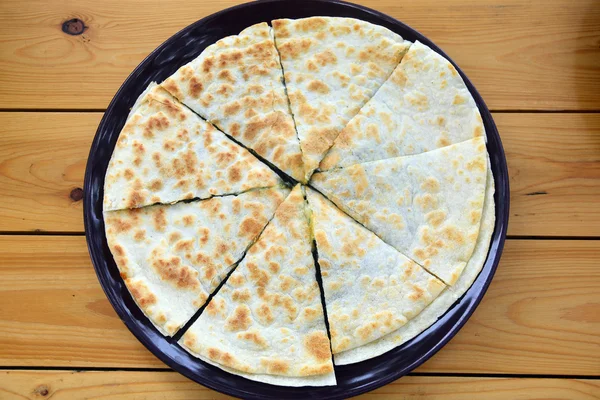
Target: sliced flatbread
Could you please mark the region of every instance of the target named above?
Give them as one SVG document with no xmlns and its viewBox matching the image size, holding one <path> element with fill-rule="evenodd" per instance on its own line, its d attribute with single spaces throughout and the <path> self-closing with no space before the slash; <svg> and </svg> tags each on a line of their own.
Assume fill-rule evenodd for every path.
<svg viewBox="0 0 600 400">
<path fill-rule="evenodd" d="M 327 17 L 312 17 L 298 20 L 282 19 L 273 21 L 276 44 L 280 54 L 284 72 L 286 86 L 300 142 L 307 180 L 308 179 L 340 132 L 349 121 L 374 94 L 397 66 L 410 44 L 400 36 L 383 27 L 352 18 Z"/>
<path fill-rule="evenodd" d="M 378 356 L 404 343 L 418 335 L 435 322 L 442 315 L 469 289 L 483 267 L 487 258 L 495 223 L 494 182 L 492 172 L 488 170 L 486 189 L 485 202 L 479 236 L 472 256 L 459 279 L 454 285 L 445 290 L 420 314 L 401 328 L 377 340 L 360 347 L 334 355 L 335 365 L 344 365 L 358 362 Z"/>
<path fill-rule="evenodd" d="M 459 277 L 471 256 L 478 236 L 485 192 L 486 176 L 488 168 L 486 148 L 483 136 L 460 143 L 420 154 L 365 163 L 315 174 L 311 184 L 350 215 L 385 241 L 415 261 L 449 285 L 453 285 Z"/>
<path fill-rule="evenodd" d="M 106 173 L 104 189 L 104 211 L 141 207 L 157 203 L 170 203 L 185 199 L 206 198 L 217 195 L 238 193 L 253 188 L 273 186 L 281 182 L 280 177 L 245 149 L 236 144 L 177 101 L 159 86 L 153 85 L 140 96 L 119 136 Z"/>
<path fill-rule="evenodd" d="M 158 205 L 135 209 L 104 212 L 106 233 L 109 246 L 121 274 L 133 298 L 156 327 L 164 334 L 173 335 L 205 303 L 209 296 L 257 237 L 289 192 L 286 187 L 252 190 L 239 195 L 216 197 L 206 200 L 170 205 Z"/>
<path fill-rule="evenodd" d="M 298 180 L 303 180 L 303 172 L 302 159 L 298 140 L 284 87 L 282 70 L 270 27 L 265 22 L 248 27 L 238 35 L 224 38 L 207 48 L 195 59 L 182 67 L 161 85 L 182 102 L 223 131 L 289 175 Z"/>
<path fill-rule="evenodd" d="M 181 345 L 193 354 L 255 380 L 261 380 L 262 375 L 271 375 L 270 384 L 288 384 L 294 379 L 298 385 L 335 384 L 333 366 L 312 252 L 312 246 L 305 199 L 298 185 L 277 210 L 274 217 L 245 257 L 180 341 Z M 312 376 L 327 377 L 314 380 Z"/>
<path fill-rule="evenodd" d="M 334 354 L 355 348 L 378 339 L 391 332 L 395 331 L 416 316 L 433 301 L 446 286 L 442 282 L 349 217 L 318 193 L 309 189 L 307 193 L 308 202 L 312 211 L 311 219 L 316 243 L 331 337 L 332 350 Z"/>
<path fill-rule="evenodd" d="M 342 131 L 320 165 L 320 170 L 348 166 L 359 163 L 421 153 L 464 141 L 474 137 L 485 136 L 484 127 L 477 105 L 454 66 L 446 59 L 425 45 L 417 41 L 410 48 L 390 77 L 370 100 Z"/>
</svg>

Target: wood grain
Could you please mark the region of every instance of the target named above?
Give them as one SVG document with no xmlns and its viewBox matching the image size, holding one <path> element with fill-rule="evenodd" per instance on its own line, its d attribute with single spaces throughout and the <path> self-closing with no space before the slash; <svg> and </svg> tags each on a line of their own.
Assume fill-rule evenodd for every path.
<svg viewBox="0 0 600 400">
<path fill-rule="evenodd" d="M 100 372 L 0 371 L 0 397 L 4 399 L 32 399 L 51 398 L 55 400 L 79 398 L 96 399 L 109 397 L 113 399 L 128 399 L 132 398 L 181 400 L 188 399 L 227 399 L 231 398 L 197 384 L 174 372 L 138 372 L 114 371 Z M 600 386 L 600 381 L 594 380 L 559 379 L 466 378 L 422 376 L 408 376 L 358 398 L 365 399 L 436 399 L 461 400 L 467 398 L 473 398 L 491 400 L 504 400 L 508 398 L 517 398 L 521 400 L 546 398 L 559 399 L 596 399 Z"/>
<path fill-rule="evenodd" d="M 518 235 L 600 236 L 600 208 L 597 203 L 600 196 L 600 114 L 511 114 L 494 113 L 508 158 L 512 199 L 509 234 Z M 0 113 L 0 231 L 24 231 L 83 232 L 81 202 L 70 197 L 73 188 L 83 188 L 83 175 L 91 141 L 101 117 L 101 113 L 6 113 Z"/>
<path fill-rule="evenodd" d="M 480 307 L 459 334 L 435 356 L 418 370 L 424 372 L 600 375 L 600 316 L 597 311 L 600 306 L 600 268 L 600 241 L 553 241 L 509 240 L 496 276 Z M 6 305 L 0 308 L 0 366 L 62 366 L 66 367 L 165 368 L 128 331 L 112 309 L 98 283 L 90 263 L 83 237 L 36 236 L 28 237 L 0 236 L 0 304 Z"/>
<path fill-rule="evenodd" d="M 100 113 L 5 113 L 0 113 L 0 231 L 83 231 L 82 204 L 81 198 L 73 190 L 83 188 L 83 179 L 87 157 L 93 136 L 101 117 Z"/>
<path fill-rule="evenodd" d="M 362 0 L 358 2 L 388 14 L 416 28 L 443 48 L 465 70 L 492 109 L 542 109 L 565 110 L 600 109 L 600 20 L 600 4 L 596 0 L 536 2 L 482 0 L 398 2 L 394 0 Z M 229 0 L 190 0 L 169 8 L 166 13 L 164 3 L 130 0 L 126 8 L 120 0 L 63 2 L 38 0 L 25 0 L 16 7 L 9 1 L 0 2 L 0 108 L 34 108 L 104 109 L 127 76 L 154 48 L 185 26 L 209 14 L 241 2 Z M 74 18 L 82 19 L 87 28 L 81 36 L 70 36 L 61 31 L 62 22 Z"/>
</svg>

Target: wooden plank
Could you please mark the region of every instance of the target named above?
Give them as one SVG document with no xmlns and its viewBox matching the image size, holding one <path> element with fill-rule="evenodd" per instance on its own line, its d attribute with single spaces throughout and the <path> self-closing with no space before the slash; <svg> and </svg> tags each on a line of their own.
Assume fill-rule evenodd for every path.
<svg viewBox="0 0 600 400">
<path fill-rule="evenodd" d="M 77 190 L 82 188 L 86 161 L 95 130 L 101 118 L 102 113 L 0 113 L 0 231 L 83 231 L 82 207 L 81 192 Z"/>
<path fill-rule="evenodd" d="M 112 399 L 128 399 L 132 398 L 155 399 L 227 399 L 231 398 L 197 384 L 174 372 L 89 371 L 85 372 L 59 371 L 0 371 L 0 397 L 7 399 L 30 399 L 51 398 L 55 400 L 79 398 L 102 398 L 108 396 Z M 366 399 L 457 399 L 473 398 L 491 400 L 504 400 L 508 398 L 529 399 L 551 398 L 556 399 L 596 399 L 600 386 L 600 381 L 594 380 L 567 379 L 499 378 L 470 378 L 426 376 L 408 376 L 357 398 Z"/>
<path fill-rule="evenodd" d="M 600 197 L 600 114 L 504 114 L 496 113 L 494 116 L 504 145 L 509 168 L 511 197 L 509 228 L 508 233 L 512 235 L 565 236 L 600 236 L 600 209 L 598 201 Z"/>
<path fill-rule="evenodd" d="M 598 360 L 600 344 L 600 293 L 597 289 L 600 284 L 600 241 L 509 240 L 495 279 L 478 310 L 457 336 L 435 356 L 420 368 L 420 372 L 443 372 L 600 375 Z M 164 368 L 163 364 L 142 347 L 115 314 L 101 290 L 90 264 L 83 237 L 36 236 L 0 236 L 0 304 L 8 305 L 0 308 L 0 366 L 18 366 L 111 367 L 120 368 L 129 367 Z"/>
<path fill-rule="evenodd" d="M 498 125 L 508 158 L 512 198 L 509 234 L 518 235 L 600 236 L 600 208 L 596 205 L 600 194 L 600 114 L 512 114 L 495 113 L 494 117 Z M 102 113 L 16 113 L 0 112 L 0 231 L 26 231 L 83 232 L 81 201 L 71 198 L 72 189 L 83 187 L 83 175 L 91 141 Z"/>
<path fill-rule="evenodd" d="M 393 0 L 360 0 L 359 2 L 395 17 L 422 32 L 443 48 L 465 71 L 472 79 L 490 106 L 495 109 L 599 109 L 600 80 L 596 79 L 600 71 L 600 26 L 596 23 L 600 17 L 600 3 L 594 0 L 577 1 L 559 0 L 550 2 L 507 0 L 499 4 L 494 0 L 471 0 L 400 2 Z M 60 1 L 26 0 L 17 7 L 7 1 L 0 4 L 0 108 L 105 108 L 122 82 L 144 57 L 169 37 L 187 25 L 211 13 L 241 2 L 237 0 L 189 0 L 171 8 L 165 13 L 164 3 L 130 0 L 126 8 L 120 0 L 64 2 Z M 80 18 L 88 27 L 82 35 L 70 36 L 61 31 L 62 22 L 74 18 Z"/>
</svg>

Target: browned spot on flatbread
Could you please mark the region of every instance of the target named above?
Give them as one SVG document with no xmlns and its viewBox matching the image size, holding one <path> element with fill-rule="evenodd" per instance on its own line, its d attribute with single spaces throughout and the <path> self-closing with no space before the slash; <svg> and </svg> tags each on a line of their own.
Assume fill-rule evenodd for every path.
<svg viewBox="0 0 600 400">
<path fill-rule="evenodd" d="M 444 221 L 446 217 L 446 213 L 442 210 L 435 210 L 426 214 L 425 217 L 429 224 L 430 224 L 434 227 L 438 227 Z"/>
<path fill-rule="evenodd" d="M 189 251 L 193 250 L 194 244 L 194 239 L 188 239 L 186 240 L 181 240 L 176 243 L 174 247 L 176 251 Z"/>
<path fill-rule="evenodd" d="M 259 287 L 263 287 L 263 288 L 267 286 L 270 280 L 269 275 L 265 270 L 261 268 L 256 264 L 252 262 L 248 262 L 246 265 L 248 269 L 249 273 L 249 278 Z"/>
<path fill-rule="evenodd" d="M 308 90 L 322 94 L 328 94 L 330 90 L 328 86 L 323 82 L 318 80 L 314 80 L 310 82 L 308 86 Z"/>
<path fill-rule="evenodd" d="M 193 215 L 185 215 L 184 217 L 183 215 L 182 221 L 184 226 L 189 227 L 193 225 L 195 218 Z"/>
<path fill-rule="evenodd" d="M 161 208 L 158 208 L 152 213 L 152 217 L 155 230 L 159 231 L 160 232 L 164 231 L 167 225 L 167 222 L 165 214 L 166 213 L 164 208 L 160 207 Z"/>
<path fill-rule="evenodd" d="M 305 38 L 302 38 L 289 41 L 278 47 L 280 51 L 282 60 L 292 59 L 296 59 L 309 50 L 313 43 L 310 39 Z"/>
<path fill-rule="evenodd" d="M 115 255 L 119 256 L 123 256 L 125 254 L 124 250 L 122 246 L 118 244 L 116 244 L 113 248 Z"/>
<path fill-rule="evenodd" d="M 156 179 L 150 182 L 150 189 L 154 191 L 158 191 L 162 189 L 163 185 L 163 183 L 160 179 Z"/>
<path fill-rule="evenodd" d="M 416 285 L 412 285 L 412 287 L 413 291 L 408 295 L 409 299 L 416 301 L 417 301 L 425 297 L 425 292 L 420 286 Z"/>
<path fill-rule="evenodd" d="M 179 86 L 173 78 L 168 78 L 162 85 L 162 87 L 174 96 L 178 98 L 179 98 L 183 97 L 181 92 Z"/>
<path fill-rule="evenodd" d="M 267 304 L 263 303 L 256 309 L 256 314 L 261 320 L 262 321 L 268 324 L 273 323 L 274 319 L 272 312 L 270 308 Z"/>
<path fill-rule="evenodd" d="M 298 31 L 307 32 L 317 31 L 323 29 L 327 26 L 327 20 L 322 17 L 309 17 L 311 18 L 300 19 L 294 22 L 295 27 Z"/>
<path fill-rule="evenodd" d="M 262 230 L 263 226 L 261 222 L 250 216 L 245 218 L 242 222 L 240 226 L 240 234 L 247 238 L 254 238 Z"/>
<path fill-rule="evenodd" d="M 234 102 L 226 105 L 225 105 L 223 109 L 225 117 L 226 116 L 231 116 L 237 113 L 241 108 L 241 104 L 237 101 Z"/>
<path fill-rule="evenodd" d="M 329 64 L 333 64 L 337 63 L 337 58 L 334 53 L 330 50 L 326 50 L 326 51 L 319 53 L 314 56 L 315 60 L 322 66 L 325 66 Z"/>
<path fill-rule="evenodd" d="M 219 72 L 218 77 L 220 79 L 226 80 L 227 81 L 231 83 L 235 83 L 236 81 L 232 73 L 228 70 L 223 70 Z"/>
<path fill-rule="evenodd" d="M 421 189 L 431 193 L 435 193 L 439 191 L 440 189 L 440 183 L 436 178 L 431 176 L 431 177 L 426 178 L 421 185 Z"/>
<path fill-rule="evenodd" d="M 128 286 L 132 295 L 136 300 L 140 307 L 144 309 L 154 304 L 156 304 L 157 300 L 155 294 L 151 293 L 149 289 L 146 285 L 141 282 L 136 282 L 128 281 Z"/>
<path fill-rule="evenodd" d="M 173 284 L 179 288 L 191 290 L 198 288 L 197 271 L 181 264 L 181 259 L 178 257 L 162 258 L 158 257 L 154 257 L 152 261 L 152 266 L 158 273 L 162 280 Z"/>
<path fill-rule="evenodd" d="M 134 235 L 134 239 L 137 241 L 143 241 L 146 237 L 146 231 L 142 229 L 138 230 L 137 230 Z"/>
<path fill-rule="evenodd" d="M 466 98 L 458 94 L 454 96 L 453 105 L 458 105 L 463 104 L 466 102 Z"/>
<path fill-rule="evenodd" d="M 245 331 L 247 332 L 242 332 L 238 333 L 237 337 L 245 341 L 247 341 L 256 345 L 264 348 L 268 346 L 267 342 L 266 341 L 259 332 L 255 331 Z"/>
<path fill-rule="evenodd" d="M 229 182 L 233 183 L 238 182 L 240 181 L 242 177 L 242 173 L 239 167 L 235 165 L 234 165 L 229 168 L 228 173 Z"/>
<path fill-rule="evenodd" d="M 244 288 L 242 289 L 237 289 L 232 292 L 232 300 L 244 303 L 249 301 L 251 297 L 251 294 L 248 288 Z"/>
<path fill-rule="evenodd" d="M 145 201 L 145 197 L 140 191 L 136 190 L 132 190 L 130 194 L 126 203 L 127 208 L 136 208 L 142 205 Z"/>
<path fill-rule="evenodd" d="M 252 321 L 250 317 L 251 313 L 249 307 L 244 304 L 239 304 L 235 309 L 232 315 L 228 317 L 225 323 L 225 329 L 229 331 L 236 331 L 247 330 L 250 325 Z"/>
<path fill-rule="evenodd" d="M 484 158 L 485 157 L 478 157 L 473 160 L 467 163 L 465 168 L 469 171 L 477 170 L 478 171 L 485 171 L 487 166 L 487 164 Z"/>
<path fill-rule="evenodd" d="M 316 359 L 316 360 L 321 361 L 330 360 L 331 358 L 329 340 L 325 332 L 321 331 L 316 331 L 307 335 L 304 340 L 304 346 L 308 353 Z"/>
</svg>

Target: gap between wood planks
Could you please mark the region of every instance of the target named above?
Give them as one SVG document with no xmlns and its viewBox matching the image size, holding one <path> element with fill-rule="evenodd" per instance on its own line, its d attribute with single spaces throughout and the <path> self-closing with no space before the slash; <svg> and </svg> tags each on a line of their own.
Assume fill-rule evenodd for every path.
<svg viewBox="0 0 600 400">
<path fill-rule="evenodd" d="M 488 373 L 474 373 L 414 372 L 410 372 L 405 376 L 422 376 L 445 377 L 470 378 L 519 378 L 542 379 L 577 379 L 600 380 L 600 376 L 592 375 L 563 375 L 541 374 L 510 374 Z M 121 368 L 103 367 L 63 367 L 41 366 L 0 366 L 0 371 L 6 371 L 10 370 L 19 371 L 47 371 L 102 372 L 177 372 L 169 368 L 133 368 L 125 367 Z"/>
</svg>

